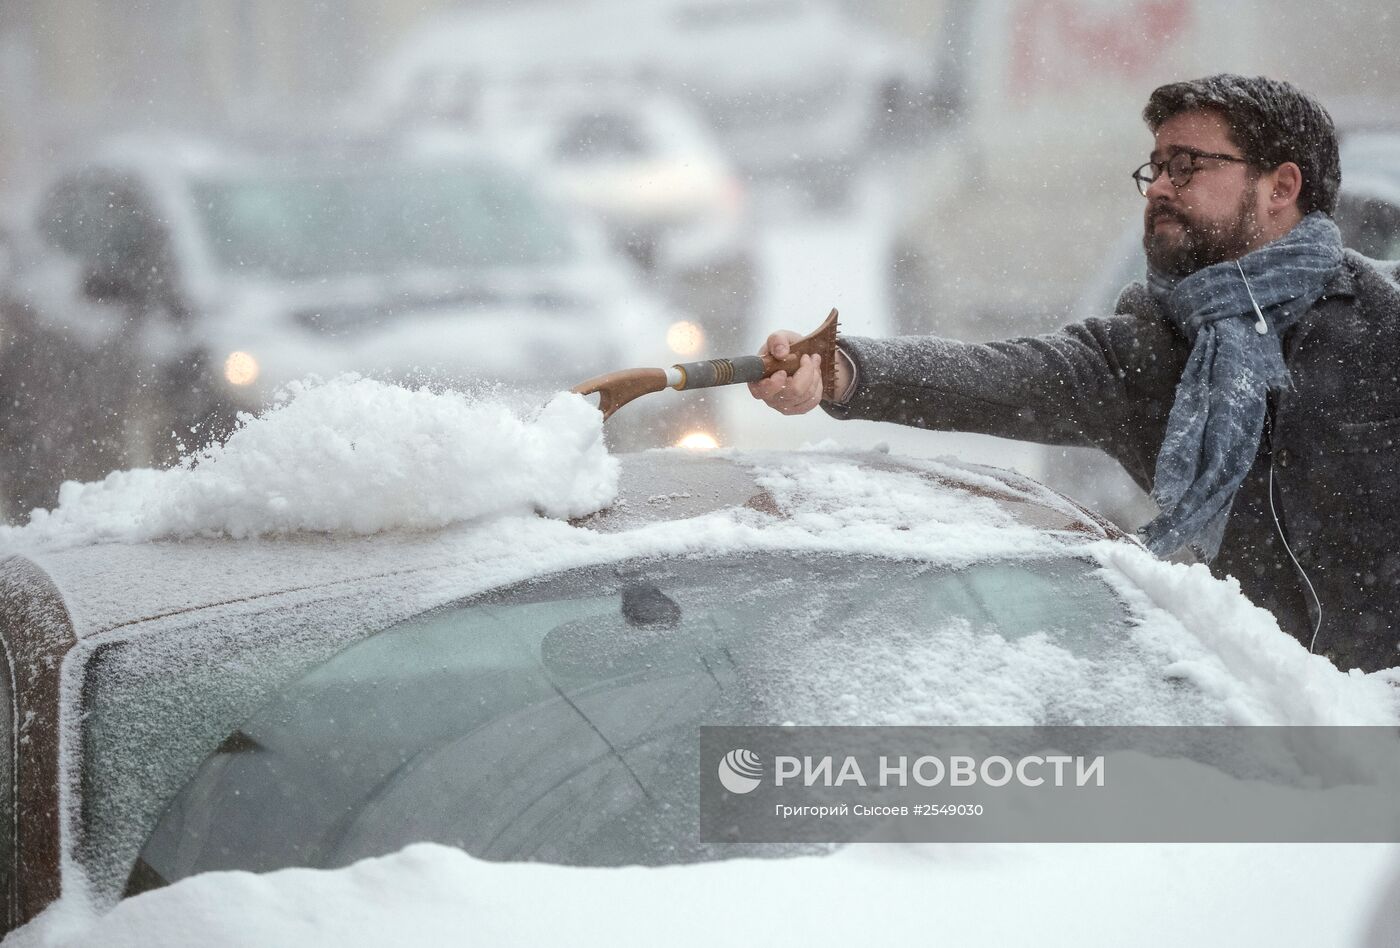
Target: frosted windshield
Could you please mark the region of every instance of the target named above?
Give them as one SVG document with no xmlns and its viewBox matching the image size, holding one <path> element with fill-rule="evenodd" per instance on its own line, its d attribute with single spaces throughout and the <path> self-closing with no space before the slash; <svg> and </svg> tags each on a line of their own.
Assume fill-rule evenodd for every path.
<svg viewBox="0 0 1400 948">
<path fill-rule="evenodd" d="M 720 558 L 655 561 L 581 570 L 439 609 L 401 624 L 344 651 L 287 687 L 210 756 L 161 818 L 132 877 L 133 891 L 210 869 L 340 866 L 423 839 L 455 845 L 484 858 L 590 865 L 665 864 L 722 857 L 725 849 L 695 840 L 697 727 L 710 724 L 1003 723 L 1197 722 L 1209 716 L 1198 694 L 1164 678 L 1133 641 L 1126 609 L 1083 561 L 1067 559 L 993 563 L 954 572 L 921 563 L 870 558 L 755 554 Z"/>
</svg>

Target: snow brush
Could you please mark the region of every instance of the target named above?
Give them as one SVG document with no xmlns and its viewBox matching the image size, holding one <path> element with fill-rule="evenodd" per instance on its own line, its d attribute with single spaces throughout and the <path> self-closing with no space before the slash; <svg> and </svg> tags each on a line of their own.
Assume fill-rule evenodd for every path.
<svg viewBox="0 0 1400 948">
<path fill-rule="evenodd" d="M 643 395 L 667 389 L 686 390 L 760 381 L 781 371 L 797 372 L 802 355 L 819 355 L 824 399 L 834 397 L 835 375 L 834 371 L 838 312 L 834 307 L 819 328 L 791 344 L 789 356 L 781 361 L 768 355 L 752 355 L 673 365 L 669 368 L 638 368 L 616 371 L 587 380 L 570 390 L 583 396 L 598 394 L 600 398 L 598 406 L 606 420 L 625 404 Z"/>
</svg>

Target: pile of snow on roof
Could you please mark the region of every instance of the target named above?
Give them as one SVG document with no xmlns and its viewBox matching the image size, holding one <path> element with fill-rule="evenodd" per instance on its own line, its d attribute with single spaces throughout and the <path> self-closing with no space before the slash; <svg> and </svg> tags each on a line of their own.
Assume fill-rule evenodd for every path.
<svg viewBox="0 0 1400 948">
<path fill-rule="evenodd" d="M 116 472 L 96 483 L 65 482 L 54 511 L 35 511 L 26 527 L 0 527 L 0 544 L 50 549 L 100 542 L 138 542 L 157 538 L 225 535 L 237 538 L 308 531 L 366 534 L 397 528 L 433 528 L 494 514 L 539 512 L 551 517 L 577 517 L 605 507 L 617 492 L 618 464 L 603 447 L 601 414 L 579 395 L 557 395 L 534 418 L 522 418 L 505 405 L 473 399 L 459 393 L 415 390 L 350 375 L 321 383 L 298 383 L 286 389 L 276 406 L 260 416 L 244 416 L 238 429 L 224 442 L 165 470 L 142 469 Z"/>
</svg>

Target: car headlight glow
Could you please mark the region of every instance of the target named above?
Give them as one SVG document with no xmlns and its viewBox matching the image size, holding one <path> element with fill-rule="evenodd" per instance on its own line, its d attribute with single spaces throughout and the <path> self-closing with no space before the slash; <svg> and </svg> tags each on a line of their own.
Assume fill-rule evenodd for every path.
<svg viewBox="0 0 1400 948">
<path fill-rule="evenodd" d="M 231 384 L 237 386 L 245 386 L 254 382 L 259 374 L 259 366 L 255 358 L 248 353 L 241 351 L 234 351 L 227 358 L 224 364 L 224 374 L 227 381 Z"/>
<path fill-rule="evenodd" d="M 681 320 L 671 325 L 667 331 L 666 338 L 667 344 L 675 354 L 685 356 L 693 355 L 700 351 L 704 343 L 704 334 L 700 327 L 693 322 Z"/>
<path fill-rule="evenodd" d="M 695 451 L 710 450 L 720 447 L 717 439 L 710 433 L 703 431 L 695 431 L 685 435 L 676 442 L 675 446 Z"/>
</svg>

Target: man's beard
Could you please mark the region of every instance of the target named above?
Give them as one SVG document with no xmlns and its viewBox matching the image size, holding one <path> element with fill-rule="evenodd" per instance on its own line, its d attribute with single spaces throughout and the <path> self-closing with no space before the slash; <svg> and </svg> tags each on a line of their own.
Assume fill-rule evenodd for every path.
<svg viewBox="0 0 1400 948">
<path fill-rule="evenodd" d="M 1176 277 L 1184 277 L 1207 266 L 1244 256 L 1257 230 L 1257 217 L 1251 191 L 1246 190 L 1231 220 L 1215 225 L 1201 225 L 1189 219 L 1179 210 L 1164 207 L 1156 209 L 1145 228 L 1143 244 L 1149 264 L 1159 272 Z M 1155 215 L 1165 215 L 1178 223 L 1179 229 L 1177 234 L 1156 232 L 1157 227 L 1164 219 Z"/>
</svg>

